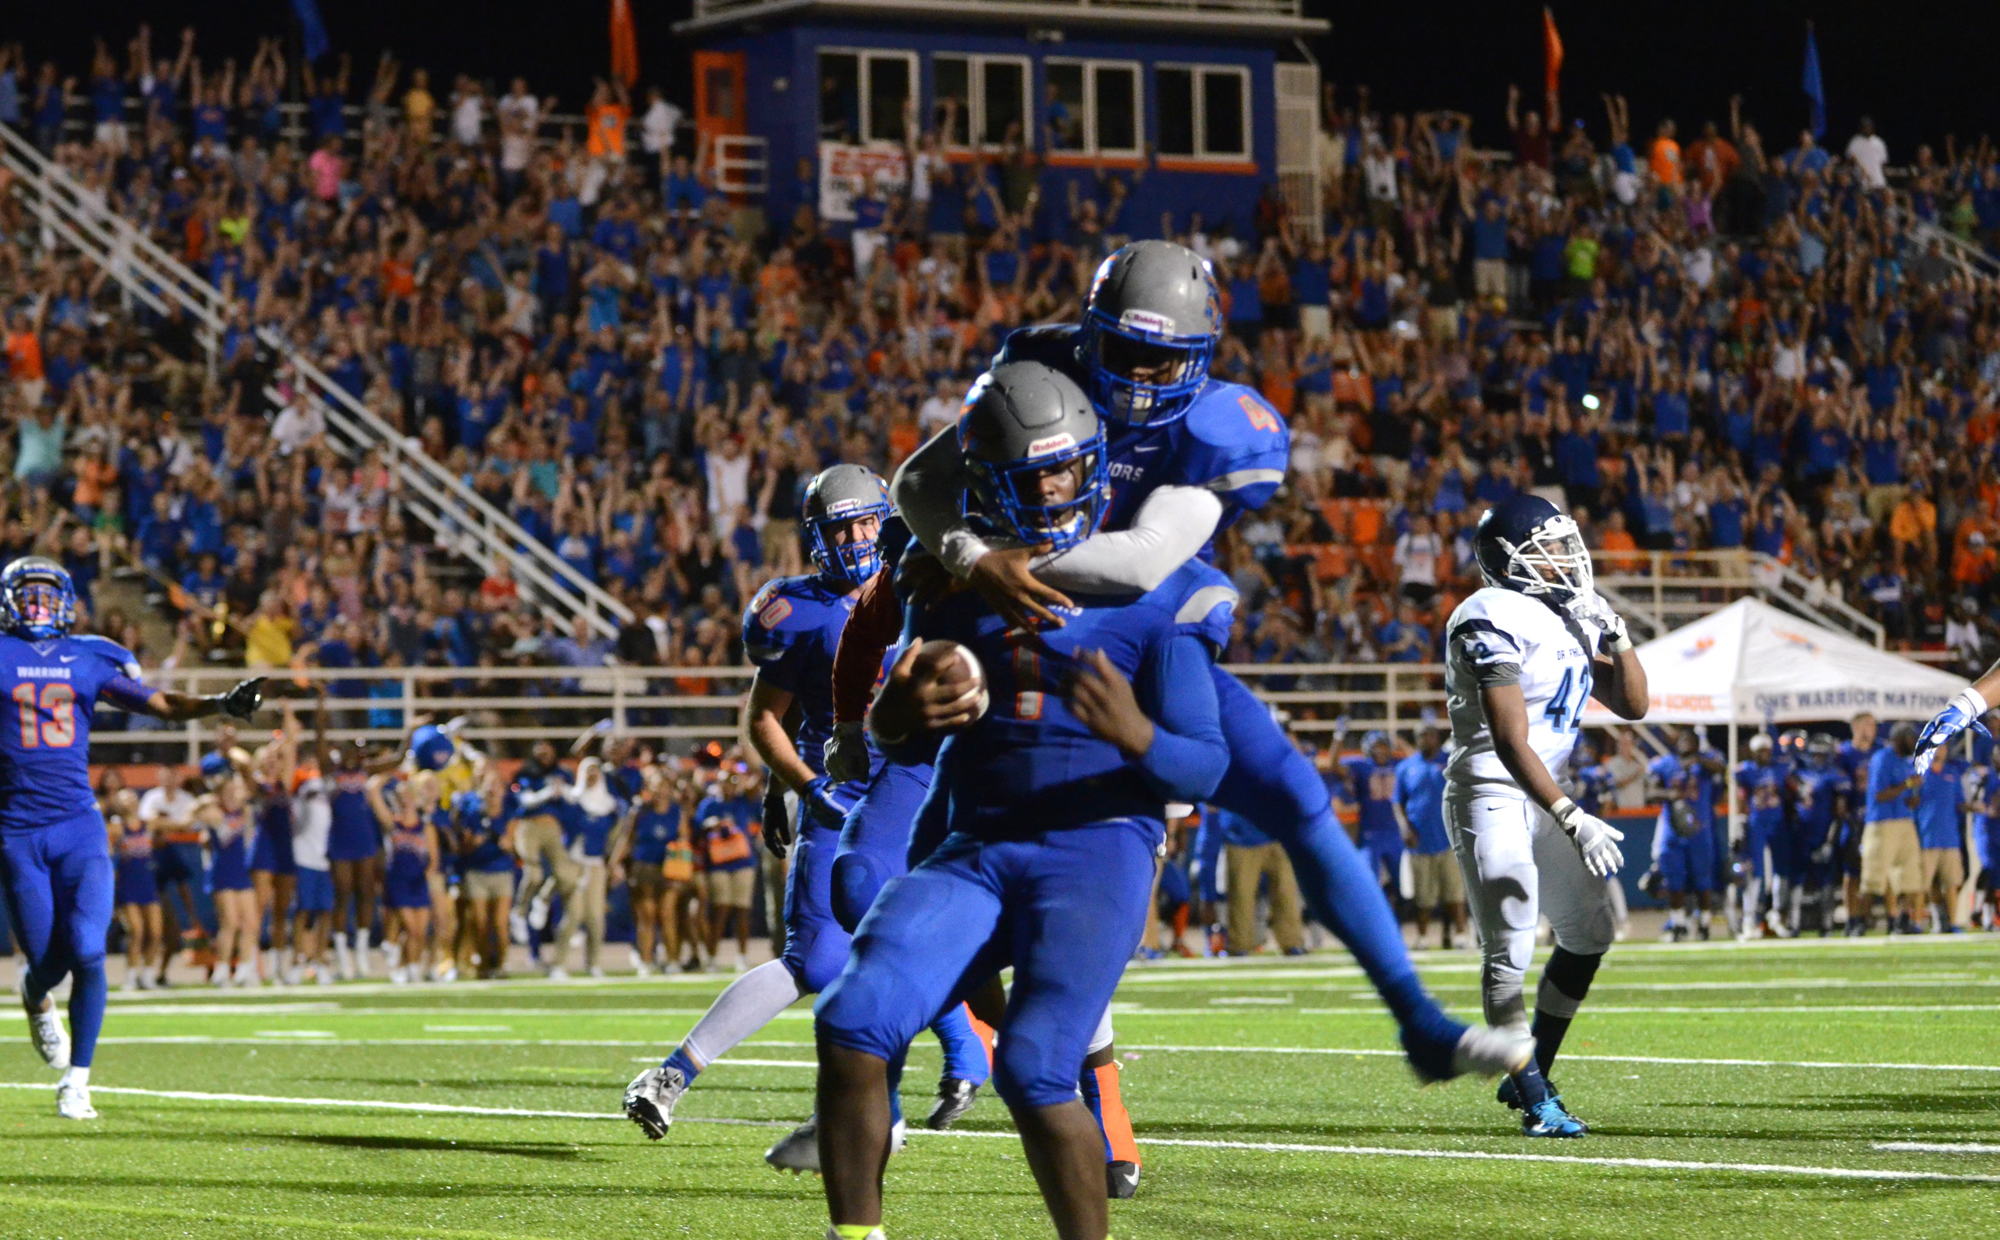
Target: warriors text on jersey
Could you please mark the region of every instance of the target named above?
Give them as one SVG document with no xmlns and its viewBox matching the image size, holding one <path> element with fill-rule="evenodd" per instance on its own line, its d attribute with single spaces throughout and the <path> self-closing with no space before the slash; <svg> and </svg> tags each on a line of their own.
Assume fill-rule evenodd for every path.
<svg viewBox="0 0 2000 1240">
<path fill-rule="evenodd" d="M 1447 624 L 1447 695 L 1455 747 L 1445 770 L 1451 782 L 1493 790 L 1513 788 L 1515 783 L 1498 757 L 1480 696 L 1483 685 L 1518 683 L 1525 699 L 1531 748 L 1551 772 L 1563 770 L 1578 737 L 1583 712 L 1592 688 L 1590 634 L 1538 599 L 1518 592 L 1488 586 L 1472 594 L 1453 612 Z"/>
<path fill-rule="evenodd" d="M 1210 379 L 1194 397 L 1185 416 L 1163 424 L 1132 426 L 1105 419 L 1112 497 L 1102 526 L 1115 530 L 1129 527 L 1140 504 L 1160 486 L 1195 486 L 1214 491 L 1225 506 L 1218 533 L 1247 511 L 1263 508 L 1283 481 L 1289 458 L 1289 431 L 1281 415 L 1251 387 Z M 1091 369 L 1082 354 L 1082 327 L 1067 325 L 1018 329 L 1009 336 L 994 364 L 1035 360 L 1062 372 L 1089 391 Z"/>
<path fill-rule="evenodd" d="M 88 762 L 88 741 L 97 703 L 103 699 L 122 709 L 142 709 L 153 692 L 140 681 L 140 670 L 134 657 L 118 644 L 96 637 L 61 637 L 34 642 L 13 635 L 0 635 L 0 691 L 7 698 L 0 708 L 0 829 L 17 830 L 46 826 L 92 813 L 96 804 Z"/>
</svg>

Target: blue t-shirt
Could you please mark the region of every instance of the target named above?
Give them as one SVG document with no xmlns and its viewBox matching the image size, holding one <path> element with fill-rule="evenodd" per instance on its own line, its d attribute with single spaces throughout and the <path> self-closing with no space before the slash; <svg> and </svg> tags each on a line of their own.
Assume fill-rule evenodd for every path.
<svg viewBox="0 0 2000 1240">
<path fill-rule="evenodd" d="M 1867 786 L 1868 790 L 1865 821 L 1871 823 L 1882 821 L 1912 818 L 1914 811 L 1911 802 L 1915 793 L 1905 793 L 1883 799 L 1882 794 L 1887 790 L 1911 779 L 1914 772 L 1912 757 L 1904 756 L 1885 746 L 1876 750 L 1868 762 Z"/>
<path fill-rule="evenodd" d="M 503 795 L 498 814 L 486 813 L 485 798 L 475 791 L 459 793 L 452 803 L 452 817 L 462 838 L 470 842 L 472 848 L 461 855 L 460 864 L 465 872 L 509 872 L 515 867 L 514 857 L 501 845 L 507 829 L 517 810 L 512 793 Z"/>
<path fill-rule="evenodd" d="M 1956 764 L 1947 762 L 1945 771 L 1925 771 L 1919 793 L 1916 820 L 1920 844 L 1924 849 L 1946 849 L 1959 847 L 1963 840 L 1962 813 L 1965 802 L 1962 769 L 1956 769 Z"/>
<path fill-rule="evenodd" d="M 1442 815 L 1442 801 L 1444 786 L 1443 753 L 1428 759 L 1420 752 L 1407 756 L 1394 768 L 1395 800 L 1402 808 L 1418 841 L 1412 851 L 1420 854 L 1433 855 L 1448 850 L 1451 846 Z"/>
</svg>

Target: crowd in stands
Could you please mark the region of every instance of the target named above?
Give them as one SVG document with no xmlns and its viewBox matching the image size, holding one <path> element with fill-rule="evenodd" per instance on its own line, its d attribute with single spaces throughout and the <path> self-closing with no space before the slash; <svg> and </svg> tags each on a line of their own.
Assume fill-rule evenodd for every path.
<svg viewBox="0 0 2000 1240">
<path fill-rule="evenodd" d="M 559 104 L 516 78 L 503 92 L 460 75 L 449 88 L 385 54 L 364 82 L 343 55 L 304 69 L 303 133 L 285 130 L 289 64 L 272 40 L 245 67 L 141 30 L 120 58 L 102 43 L 84 67 L 0 52 L 0 120 L 24 130 L 69 173 L 241 304 L 212 369 L 186 321 L 120 308 L 120 290 L 75 254 L 47 249 L 17 201 L 0 191 L 0 258 L 9 370 L 3 538 L 61 553 L 87 592 L 99 566 L 138 564 L 180 622 L 185 656 L 264 664 L 488 666 L 514 661 L 734 666 L 736 616 L 762 579 L 797 568 L 800 483 L 835 459 L 888 469 L 956 415 L 958 395 L 1011 326 L 1075 316 L 1098 259 L 1129 236 L 1172 235 L 1213 262 L 1230 324 L 1215 373 L 1257 387 L 1292 421 L 1292 480 L 1277 502 L 1232 531 L 1222 555 L 1246 595 L 1232 660 L 1432 662 L 1440 618 L 1477 580 L 1468 533 L 1483 506 L 1525 487 L 1558 489 L 1611 569 L 1645 563 L 1644 552 L 1764 552 L 1880 620 L 1898 645 L 1951 646 L 1976 663 L 1997 643 L 2000 325 L 1995 285 L 1913 230 L 1929 225 L 1988 249 L 2000 238 L 2000 156 L 1987 145 L 1896 151 L 1908 170 L 1891 186 L 1888 147 L 1866 122 L 1843 152 L 1728 114 L 1683 132 L 1664 116 L 1640 134 L 1618 97 L 1579 121 L 1508 98 L 1504 129 L 1478 130 L 1464 113 L 1383 114 L 1362 91 L 1325 90 L 1321 219 L 1298 219 L 1268 185 L 1240 228 L 1162 210 L 1143 169 L 1057 185 L 1031 145 L 1015 141 L 968 165 L 938 155 L 953 106 L 910 126 L 911 188 L 860 204 L 855 227 L 820 220 L 811 168 L 779 176 L 761 204 L 721 195 L 665 95 L 596 82 L 578 127 L 550 122 Z M 356 398 L 635 613 L 616 641 L 552 625 L 506 573 L 470 577 L 400 505 L 395 472 L 375 453 L 346 459 L 259 329 L 287 338 Z"/>
</svg>

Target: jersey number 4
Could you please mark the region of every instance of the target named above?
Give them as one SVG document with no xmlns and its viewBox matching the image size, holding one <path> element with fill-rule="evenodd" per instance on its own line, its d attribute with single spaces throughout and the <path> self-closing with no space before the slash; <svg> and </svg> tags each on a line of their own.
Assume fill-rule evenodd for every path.
<svg viewBox="0 0 2000 1240">
<path fill-rule="evenodd" d="M 1544 713 L 1558 732 L 1577 732 L 1580 728 L 1582 715 L 1593 685 L 1592 675 L 1587 668 L 1578 673 L 1576 669 L 1566 669 L 1562 681 Z"/>
<path fill-rule="evenodd" d="M 77 733 L 74 710 L 75 694 L 71 685 L 57 682 L 31 682 L 17 685 L 11 698 L 18 707 L 21 744 L 24 749 L 41 747 L 65 748 L 74 744 Z"/>
</svg>

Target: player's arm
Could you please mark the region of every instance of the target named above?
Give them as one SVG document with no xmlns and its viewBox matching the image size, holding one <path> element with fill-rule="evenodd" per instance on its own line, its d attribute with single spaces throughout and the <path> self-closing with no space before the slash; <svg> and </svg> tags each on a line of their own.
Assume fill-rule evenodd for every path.
<svg viewBox="0 0 2000 1240">
<path fill-rule="evenodd" d="M 1033 556 L 1030 564 L 1037 579 L 1060 589 L 1089 594 L 1145 593 L 1157 587 L 1203 548 L 1214 536 L 1224 514 L 1223 502 L 1214 491 L 1198 486 L 1166 486 L 1152 492 L 1137 510 L 1130 528 L 1118 531 L 1099 531 L 1065 552 Z M 1030 549 L 996 550 L 985 558 L 1031 555 Z M 973 568 L 976 574 L 986 565 L 984 559 Z"/>
<path fill-rule="evenodd" d="M 1934 751 L 1944 746 L 1969 727 L 1983 733 L 1988 732 L 1981 720 L 1992 708 L 1992 704 L 2000 693 L 2000 662 L 1996 662 L 1983 676 L 1954 696 L 1946 706 L 1926 724 L 1918 739 L 1915 761 L 1918 770 L 1927 769 Z"/>
<path fill-rule="evenodd" d="M 888 573 L 879 573 L 862 586 L 839 639 L 832 668 L 834 723 L 833 735 L 826 745 L 823 759 L 827 773 L 845 781 L 866 778 L 869 759 L 864 727 L 869 703 L 884 657 L 900 631 L 902 610 Z"/>
<path fill-rule="evenodd" d="M 185 722 L 221 715 L 240 720 L 249 720 L 262 703 L 264 677 L 254 677 L 240 682 L 225 693 L 209 695 L 192 695 L 152 688 L 120 674 L 105 684 L 103 692 L 112 697 L 124 708 L 151 715 L 168 722 Z"/>
<path fill-rule="evenodd" d="M 1636 723 L 1646 716 L 1650 703 L 1648 677 L 1629 638 L 1622 633 L 1593 659 L 1593 697 L 1622 719 Z M 1622 649 L 1615 641 L 1622 640 Z"/>
<path fill-rule="evenodd" d="M 1600 878 L 1616 873 L 1624 861 L 1616 843 L 1624 836 L 1601 819 L 1582 810 L 1558 785 L 1530 743 L 1528 714 L 1517 671 L 1513 679 L 1497 678 L 1481 681 L 1480 698 L 1498 759 L 1524 793 L 1554 818 L 1577 846 L 1588 870 Z"/>
<path fill-rule="evenodd" d="M 1413 827 L 1408 817 L 1405 804 L 1406 794 L 1402 781 L 1397 779 L 1394 794 L 1391 799 L 1391 804 L 1401 837 L 1406 845 L 1414 845 L 1417 841 Z"/>
<path fill-rule="evenodd" d="M 786 716 L 794 707 L 794 693 L 773 683 L 760 668 L 749 694 L 747 730 L 753 747 L 773 775 L 786 788 L 798 793 L 807 812 L 822 825 L 838 827 L 850 806 L 837 793 L 839 783 L 828 776 L 816 774 L 797 749 Z M 777 849 L 789 847 L 790 825 L 782 815 L 765 824 L 766 836 Z"/>
<path fill-rule="evenodd" d="M 1079 720 L 1136 764 L 1152 791 L 1168 802 L 1198 803 L 1212 794 L 1228 765 L 1228 751 L 1221 732 L 1213 680 L 1211 647 L 1193 634 L 1178 633 L 1158 646 L 1143 669 L 1138 691 L 1101 650 L 1082 654 L 1070 690 L 1070 708 Z"/>
<path fill-rule="evenodd" d="M 366 800 L 379 825 L 384 829 L 392 829 L 395 821 L 383 791 L 388 777 L 382 773 L 369 776 L 364 787 Z"/>
</svg>

